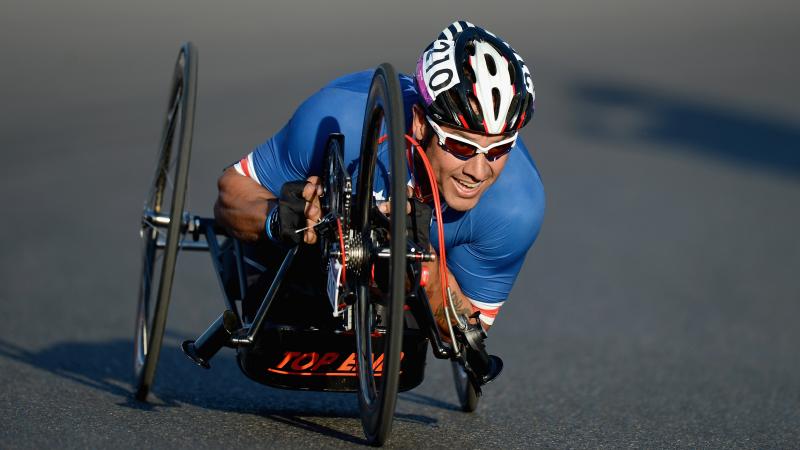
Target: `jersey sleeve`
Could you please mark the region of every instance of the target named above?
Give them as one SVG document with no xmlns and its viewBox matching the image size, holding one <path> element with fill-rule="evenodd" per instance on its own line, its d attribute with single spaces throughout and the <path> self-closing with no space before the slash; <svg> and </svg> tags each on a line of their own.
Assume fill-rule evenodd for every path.
<svg viewBox="0 0 800 450">
<path fill-rule="evenodd" d="M 240 174 L 251 178 L 278 196 L 284 183 L 297 180 L 304 180 L 310 176 L 320 174 L 325 145 L 330 133 L 352 132 L 353 128 L 360 129 L 363 118 L 365 96 L 354 92 L 336 88 L 323 88 L 301 104 L 287 124 L 277 133 L 234 165 L 234 169 Z"/>
<path fill-rule="evenodd" d="M 457 280 L 462 291 L 481 312 L 481 320 L 491 325 L 500 307 L 509 295 L 527 254 L 537 237 L 542 225 L 545 205 L 544 191 L 538 172 L 526 153 L 529 170 L 520 171 L 518 167 L 515 173 L 503 173 L 510 176 L 503 185 L 486 192 L 481 200 L 481 206 L 464 226 L 470 227 L 471 239 L 467 242 L 449 249 L 447 256 L 448 267 Z M 520 140 L 520 150 L 527 152 Z M 508 161 L 510 165 L 516 161 Z"/>
</svg>

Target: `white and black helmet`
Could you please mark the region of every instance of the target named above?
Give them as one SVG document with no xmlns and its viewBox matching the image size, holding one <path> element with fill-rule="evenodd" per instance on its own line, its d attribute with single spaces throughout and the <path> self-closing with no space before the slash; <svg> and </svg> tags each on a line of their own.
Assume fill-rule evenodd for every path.
<svg viewBox="0 0 800 450">
<path fill-rule="evenodd" d="M 535 95 L 530 72 L 523 60 L 507 43 L 490 32 L 465 21 L 456 21 L 443 30 L 436 39 L 423 52 L 416 67 L 415 80 L 427 114 L 437 121 L 458 128 L 490 134 L 498 134 L 518 129 L 525 125 L 533 115 Z"/>
</svg>

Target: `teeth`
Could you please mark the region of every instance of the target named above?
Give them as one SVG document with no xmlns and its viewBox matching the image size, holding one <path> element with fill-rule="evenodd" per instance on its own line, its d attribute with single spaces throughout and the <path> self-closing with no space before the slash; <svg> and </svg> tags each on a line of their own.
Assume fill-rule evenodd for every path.
<svg viewBox="0 0 800 450">
<path fill-rule="evenodd" d="M 470 189 L 473 189 L 478 187 L 481 183 L 481 182 L 472 183 L 468 183 L 464 181 L 457 179 L 458 182 L 462 185 Z"/>
</svg>

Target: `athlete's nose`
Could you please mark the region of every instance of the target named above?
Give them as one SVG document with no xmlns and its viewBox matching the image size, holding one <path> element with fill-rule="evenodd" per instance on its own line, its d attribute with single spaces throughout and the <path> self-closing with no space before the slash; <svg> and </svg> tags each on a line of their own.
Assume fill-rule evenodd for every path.
<svg viewBox="0 0 800 450">
<path fill-rule="evenodd" d="M 488 178 L 491 173 L 491 167 L 487 159 L 484 154 L 479 154 L 466 161 L 466 162 L 463 168 L 463 173 L 471 177 L 476 181 L 482 181 Z"/>
</svg>

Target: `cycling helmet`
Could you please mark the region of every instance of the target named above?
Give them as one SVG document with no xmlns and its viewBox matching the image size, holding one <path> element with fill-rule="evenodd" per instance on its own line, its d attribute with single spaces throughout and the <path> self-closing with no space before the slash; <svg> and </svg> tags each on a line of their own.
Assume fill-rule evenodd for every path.
<svg viewBox="0 0 800 450">
<path fill-rule="evenodd" d="M 427 114 L 437 121 L 457 128 L 491 134 L 498 134 L 518 129 L 527 124 L 533 114 L 535 94 L 530 72 L 523 60 L 507 43 L 492 33 L 465 21 L 456 21 L 443 30 L 435 40 L 424 50 L 418 61 L 415 76 L 416 86 Z"/>
</svg>

